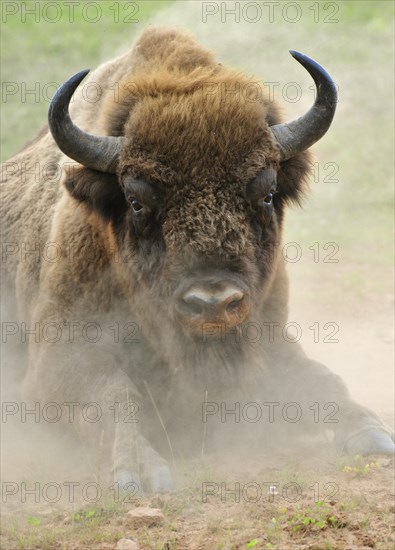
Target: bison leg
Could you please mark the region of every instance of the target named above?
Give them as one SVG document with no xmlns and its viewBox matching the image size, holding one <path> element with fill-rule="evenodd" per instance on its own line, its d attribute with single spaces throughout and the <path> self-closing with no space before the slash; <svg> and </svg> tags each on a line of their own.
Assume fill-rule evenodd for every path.
<svg viewBox="0 0 395 550">
<path fill-rule="evenodd" d="M 54 347 L 45 343 L 32 343 L 31 362 L 24 384 L 24 396 L 28 401 L 45 403 L 56 402 L 62 405 L 66 403 L 76 403 L 76 410 L 81 409 L 89 403 L 93 404 L 100 417 L 97 421 L 92 422 L 85 416 L 78 415 L 74 425 L 79 440 L 94 457 L 101 454 L 109 458 L 106 465 L 110 467 L 120 490 L 128 493 L 141 491 L 147 485 L 149 489 L 156 492 L 168 490 L 171 486 L 171 474 L 167 463 L 151 446 L 141 433 L 143 429 L 139 420 L 139 411 L 143 406 L 140 395 L 130 379 L 122 368 L 122 358 L 111 347 L 98 343 L 92 344 L 82 343 L 65 345 L 58 342 Z"/>
<path fill-rule="evenodd" d="M 342 379 L 323 365 L 308 358 L 297 344 L 289 344 L 294 347 L 292 355 L 277 351 L 272 357 L 273 373 L 277 387 L 281 388 L 281 401 L 295 402 L 300 405 L 308 420 L 302 427 L 308 431 L 316 431 L 318 426 L 333 430 L 336 448 L 339 452 L 351 455 L 382 454 L 392 454 L 395 450 L 392 431 L 387 427 L 375 413 L 352 399 Z M 330 413 L 328 422 L 313 420 L 313 409 L 315 403 L 319 407 L 325 407 Z"/>
<path fill-rule="evenodd" d="M 130 429 L 127 433 L 123 433 L 119 425 L 115 435 L 114 450 L 114 482 L 119 484 L 119 488 L 124 492 L 129 493 L 135 486 L 139 492 L 142 492 L 142 487 L 145 491 L 157 493 L 170 491 L 173 487 L 172 475 L 167 461 L 160 456 L 152 447 L 147 440 L 139 431 L 135 430 L 132 438 Z"/>
</svg>

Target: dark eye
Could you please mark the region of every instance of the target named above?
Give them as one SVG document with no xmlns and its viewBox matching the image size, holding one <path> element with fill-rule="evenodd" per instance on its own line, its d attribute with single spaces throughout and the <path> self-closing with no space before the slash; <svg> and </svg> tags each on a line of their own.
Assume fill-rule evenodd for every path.
<svg viewBox="0 0 395 550">
<path fill-rule="evenodd" d="M 144 208 L 143 204 L 138 201 L 139 200 L 134 199 L 131 201 L 131 205 L 134 212 L 139 212 Z"/>
<path fill-rule="evenodd" d="M 267 205 L 271 205 L 272 203 L 273 198 L 273 194 L 271 191 L 270 193 L 266 195 L 263 199 L 263 203 Z"/>
</svg>

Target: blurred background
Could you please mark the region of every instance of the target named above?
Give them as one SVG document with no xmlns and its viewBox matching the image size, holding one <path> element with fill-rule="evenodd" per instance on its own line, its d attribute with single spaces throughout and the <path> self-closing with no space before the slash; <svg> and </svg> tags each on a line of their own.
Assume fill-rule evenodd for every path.
<svg viewBox="0 0 395 550">
<path fill-rule="evenodd" d="M 74 8 L 68 2 L 2 2 L 2 87 L 1 160 L 6 160 L 24 145 L 45 122 L 49 102 L 56 88 L 71 75 L 83 68 L 92 68 L 131 47 L 138 34 L 148 24 L 173 25 L 188 29 L 206 46 L 216 51 L 219 60 L 270 83 L 286 117 L 292 119 L 304 113 L 314 100 L 313 82 L 304 70 L 288 53 L 288 49 L 296 49 L 316 59 L 331 73 L 339 88 L 338 110 L 331 131 L 314 148 L 315 162 L 311 180 L 311 191 L 302 208 L 289 210 L 286 226 L 285 248 L 291 284 L 290 320 L 300 325 L 302 343 L 309 355 L 325 363 L 345 379 L 353 395 L 391 422 L 393 417 L 393 180 L 394 154 L 393 131 L 394 4 L 388 1 L 286 2 L 208 2 L 180 0 L 145 1 L 141 2 L 73 2 Z"/>
</svg>

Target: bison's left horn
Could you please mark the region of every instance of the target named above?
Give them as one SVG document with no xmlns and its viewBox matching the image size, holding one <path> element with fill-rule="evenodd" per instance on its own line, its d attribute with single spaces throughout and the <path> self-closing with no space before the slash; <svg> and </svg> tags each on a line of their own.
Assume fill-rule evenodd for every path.
<svg viewBox="0 0 395 550">
<path fill-rule="evenodd" d="M 301 117 L 289 123 L 275 125 L 270 128 L 274 137 L 278 144 L 281 156 L 281 161 L 284 161 L 307 149 L 315 143 L 326 133 L 330 126 L 335 113 L 337 101 L 337 92 L 335 84 L 330 76 L 322 66 L 304 54 L 290 50 L 291 55 L 307 70 L 314 80 L 317 90 L 317 94 L 315 102 L 308 112 Z"/>
<path fill-rule="evenodd" d="M 68 109 L 70 101 L 77 87 L 89 72 L 89 70 L 83 70 L 73 76 L 64 83 L 57 91 L 52 100 L 49 108 L 48 117 L 49 127 L 53 137 L 61 151 L 74 160 L 89 168 L 102 172 L 111 173 L 115 173 L 117 168 L 118 160 L 124 137 L 100 136 L 94 136 L 83 131 L 74 125 L 70 117 Z"/>
</svg>

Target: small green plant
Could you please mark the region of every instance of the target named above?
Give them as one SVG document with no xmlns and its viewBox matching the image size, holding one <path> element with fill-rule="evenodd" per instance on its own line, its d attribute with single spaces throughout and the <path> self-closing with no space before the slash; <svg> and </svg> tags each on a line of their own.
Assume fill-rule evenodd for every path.
<svg viewBox="0 0 395 550">
<path fill-rule="evenodd" d="M 282 509 L 283 513 L 280 517 L 278 521 L 285 524 L 285 527 L 294 533 L 302 531 L 318 532 L 325 529 L 333 527 L 339 527 L 342 525 L 333 514 L 331 508 L 323 501 L 317 501 L 314 505 L 302 510 L 293 512 L 291 516 L 287 514 L 286 509 Z"/>
<path fill-rule="evenodd" d="M 360 477 L 365 476 L 372 472 L 381 466 L 376 462 L 367 462 L 364 458 L 359 455 L 355 455 L 353 458 L 349 459 L 347 463 L 342 465 L 342 472 L 350 475 L 353 477 Z"/>
<path fill-rule="evenodd" d="M 252 539 L 251 541 L 246 544 L 247 548 L 254 548 L 257 544 L 258 543 L 257 539 Z"/>
<path fill-rule="evenodd" d="M 27 520 L 28 524 L 35 527 L 39 527 L 41 525 L 41 521 L 39 518 L 32 516 L 28 516 Z"/>
<path fill-rule="evenodd" d="M 86 519 L 90 519 L 96 516 L 96 510 L 87 510 L 85 511 L 81 511 L 74 514 L 73 513 L 72 519 L 75 521 L 82 521 Z"/>
</svg>

